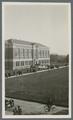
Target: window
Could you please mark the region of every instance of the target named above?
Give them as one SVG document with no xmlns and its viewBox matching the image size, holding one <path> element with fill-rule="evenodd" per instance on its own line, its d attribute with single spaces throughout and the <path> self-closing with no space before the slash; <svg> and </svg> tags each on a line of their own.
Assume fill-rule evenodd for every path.
<svg viewBox="0 0 73 120">
<path fill-rule="evenodd" d="M 32 65 L 32 61 L 29 61 L 29 65 Z"/>
<path fill-rule="evenodd" d="M 32 49 L 29 49 L 29 58 L 32 58 Z"/>
<path fill-rule="evenodd" d="M 20 48 L 18 48 L 18 56 L 20 56 Z"/>
<path fill-rule="evenodd" d="M 23 59 L 23 48 L 20 49 L 20 54 Z"/>
<path fill-rule="evenodd" d="M 28 49 L 25 49 L 25 57 L 27 60 L 28 56 Z"/>
<path fill-rule="evenodd" d="M 24 61 L 21 61 L 21 66 L 24 66 Z"/>
<path fill-rule="evenodd" d="M 16 66 L 19 66 L 19 61 L 16 61 Z"/>
<path fill-rule="evenodd" d="M 15 55 L 16 57 L 20 57 L 20 48 L 14 48 Z"/>
<path fill-rule="evenodd" d="M 42 64 L 42 60 L 39 60 L 39 64 L 41 65 Z"/>
<path fill-rule="evenodd" d="M 40 59 L 42 55 L 41 56 L 42 53 L 40 49 Z"/>
<path fill-rule="evenodd" d="M 29 58 L 29 49 L 27 49 L 27 58 Z"/>
<path fill-rule="evenodd" d="M 49 50 L 48 52 L 48 58 L 49 56 Z"/>
<path fill-rule="evenodd" d="M 25 49 L 23 49 L 23 55 L 25 59 Z"/>
<path fill-rule="evenodd" d="M 44 57 L 44 49 L 43 51 L 43 59 Z"/>
<path fill-rule="evenodd" d="M 45 49 L 45 56 L 47 59 L 47 51 Z"/>
<path fill-rule="evenodd" d="M 28 61 L 25 61 L 25 65 L 28 65 Z"/>
<path fill-rule="evenodd" d="M 18 49 L 16 48 L 14 48 L 15 54 L 15 56 L 18 56 Z"/>
<path fill-rule="evenodd" d="M 41 58 L 43 58 L 43 50 L 41 50 Z"/>
</svg>

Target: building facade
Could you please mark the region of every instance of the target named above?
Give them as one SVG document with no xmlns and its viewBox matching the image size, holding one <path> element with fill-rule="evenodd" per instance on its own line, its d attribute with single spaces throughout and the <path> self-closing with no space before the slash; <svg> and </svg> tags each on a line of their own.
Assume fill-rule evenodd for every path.
<svg viewBox="0 0 73 120">
<path fill-rule="evenodd" d="M 29 68 L 32 64 L 33 66 L 37 64 L 41 66 L 45 66 L 50 65 L 50 57 L 49 48 L 43 45 L 38 43 L 34 43 L 26 41 L 24 41 L 13 39 L 8 39 L 10 40 L 6 40 L 5 43 L 5 70 L 11 70 L 22 69 Z"/>
</svg>

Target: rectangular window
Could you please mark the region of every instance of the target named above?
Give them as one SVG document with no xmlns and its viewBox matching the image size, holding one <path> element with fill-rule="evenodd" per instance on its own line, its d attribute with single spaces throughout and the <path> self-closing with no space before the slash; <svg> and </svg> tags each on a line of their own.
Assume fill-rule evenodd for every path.
<svg viewBox="0 0 73 120">
<path fill-rule="evenodd" d="M 40 65 L 42 65 L 42 60 L 39 60 Z"/>
<path fill-rule="evenodd" d="M 20 54 L 23 59 L 23 48 L 20 49 L 21 54 Z"/>
<path fill-rule="evenodd" d="M 45 56 L 47 59 L 47 51 L 45 49 Z"/>
<path fill-rule="evenodd" d="M 40 49 L 40 58 L 43 56 L 41 55 L 42 53 Z"/>
<path fill-rule="evenodd" d="M 25 65 L 28 65 L 28 61 L 25 61 Z"/>
<path fill-rule="evenodd" d="M 48 51 L 48 58 L 49 56 L 49 49 Z"/>
<path fill-rule="evenodd" d="M 43 58 L 43 50 L 41 50 L 41 58 Z"/>
<path fill-rule="evenodd" d="M 32 61 L 29 61 L 29 65 L 32 65 Z"/>
<path fill-rule="evenodd" d="M 24 61 L 21 61 L 21 66 L 24 66 Z"/>
<path fill-rule="evenodd" d="M 33 50 L 29 49 L 29 58 L 32 58 L 32 51 Z"/>
<path fill-rule="evenodd" d="M 25 57 L 27 60 L 28 56 L 28 51 L 29 50 L 25 49 Z"/>
<path fill-rule="evenodd" d="M 16 66 L 19 66 L 19 61 L 16 61 Z"/>
<path fill-rule="evenodd" d="M 20 59 L 20 48 L 14 48 L 14 51 L 15 57 L 19 57 Z"/>
<path fill-rule="evenodd" d="M 29 58 L 29 49 L 27 49 L 27 58 Z"/>
<path fill-rule="evenodd" d="M 48 57 L 48 51 L 46 51 L 47 53 L 47 59 Z"/>
<path fill-rule="evenodd" d="M 14 48 L 16 58 L 18 55 L 18 48 Z"/>
<path fill-rule="evenodd" d="M 18 48 L 18 55 L 20 58 L 20 48 Z"/>
<path fill-rule="evenodd" d="M 43 51 L 43 59 L 44 57 L 44 49 Z"/>
<path fill-rule="evenodd" d="M 23 55 L 25 59 L 25 49 L 23 49 Z"/>
</svg>

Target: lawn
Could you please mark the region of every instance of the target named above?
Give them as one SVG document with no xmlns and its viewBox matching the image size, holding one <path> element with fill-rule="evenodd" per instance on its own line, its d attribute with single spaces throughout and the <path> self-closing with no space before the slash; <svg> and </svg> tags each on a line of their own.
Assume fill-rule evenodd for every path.
<svg viewBox="0 0 73 120">
<path fill-rule="evenodd" d="M 51 71 L 47 71 L 39 73 L 35 73 L 30 75 L 25 76 L 21 76 L 14 78 L 9 78 L 5 80 L 5 93 L 6 97 L 11 97 L 24 100 L 33 101 L 39 102 L 42 103 L 47 103 L 50 96 L 53 99 L 55 104 L 57 105 L 64 106 L 68 106 L 68 88 L 69 90 L 68 85 L 69 85 L 68 82 L 69 82 L 68 67 L 64 67 L 66 68 L 56 69 Z"/>
</svg>

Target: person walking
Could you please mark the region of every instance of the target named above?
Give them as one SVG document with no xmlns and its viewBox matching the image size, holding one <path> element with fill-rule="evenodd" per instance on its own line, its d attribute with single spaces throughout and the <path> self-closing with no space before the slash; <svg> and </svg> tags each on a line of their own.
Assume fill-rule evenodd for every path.
<svg viewBox="0 0 73 120">
<path fill-rule="evenodd" d="M 16 106 L 13 110 L 13 115 L 17 115 L 18 112 Z"/>
<path fill-rule="evenodd" d="M 18 106 L 18 115 L 22 115 L 22 110 L 20 106 Z"/>
</svg>

